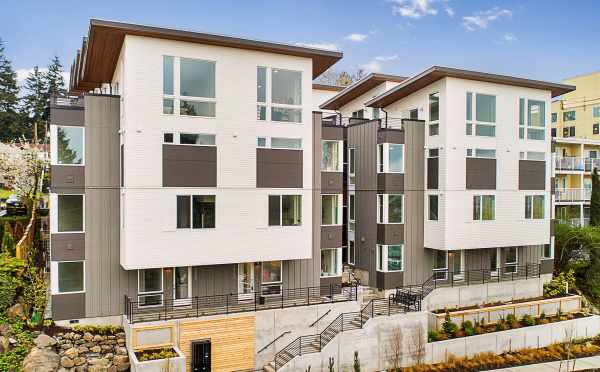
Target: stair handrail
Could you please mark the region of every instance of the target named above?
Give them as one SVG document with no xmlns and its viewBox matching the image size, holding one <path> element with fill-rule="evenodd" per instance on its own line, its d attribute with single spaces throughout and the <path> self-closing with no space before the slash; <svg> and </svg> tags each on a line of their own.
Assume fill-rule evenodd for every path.
<svg viewBox="0 0 600 372">
<path fill-rule="evenodd" d="M 258 351 L 257 354 L 258 354 L 265 350 L 270 346 L 276 342 L 278 340 L 287 334 L 289 334 L 292 332 L 290 331 L 285 331 L 270 342 Z"/>
<path fill-rule="evenodd" d="M 331 309 L 330 309 L 322 315 L 309 326 L 309 328 L 311 328 L 315 325 L 326 316 L 331 312 Z"/>
</svg>

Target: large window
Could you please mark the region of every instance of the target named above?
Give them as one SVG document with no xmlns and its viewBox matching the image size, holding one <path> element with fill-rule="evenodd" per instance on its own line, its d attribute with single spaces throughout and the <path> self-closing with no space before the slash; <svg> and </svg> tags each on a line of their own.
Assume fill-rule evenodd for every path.
<svg viewBox="0 0 600 372">
<path fill-rule="evenodd" d="M 177 58 L 170 56 L 163 56 L 163 114 L 177 114 L 185 116 L 191 116 L 214 117 L 216 114 L 216 85 L 215 81 L 216 69 L 216 65 L 214 61 L 208 61 L 196 59 L 182 58 Z M 175 81 L 175 76 L 174 72 L 178 65 L 179 69 L 179 82 Z M 175 112 L 177 108 L 180 112 Z"/>
<path fill-rule="evenodd" d="M 429 94 L 429 135 L 439 135 L 439 121 L 440 99 L 439 92 Z"/>
<path fill-rule="evenodd" d="M 563 121 L 572 121 L 576 120 L 576 111 L 572 110 L 573 111 L 567 111 L 563 112 Z"/>
<path fill-rule="evenodd" d="M 162 268 L 154 268 L 150 269 L 144 269 L 138 270 L 138 296 L 139 306 L 153 306 L 162 305 L 163 295 L 163 272 Z"/>
<path fill-rule="evenodd" d="M 341 207 L 341 202 L 342 200 L 341 195 L 322 195 L 322 218 L 321 225 L 340 225 L 342 216 L 341 215 L 342 208 Z"/>
<path fill-rule="evenodd" d="M 84 231 L 84 195 L 70 195 L 57 195 L 57 232 L 80 232 Z"/>
<path fill-rule="evenodd" d="M 177 195 L 177 228 L 181 229 L 190 228 L 196 229 L 211 228 L 215 227 L 215 195 Z"/>
<path fill-rule="evenodd" d="M 377 271 L 388 272 L 399 271 L 403 271 L 403 264 L 404 244 L 399 244 L 397 245 L 377 245 Z"/>
<path fill-rule="evenodd" d="M 332 249 L 321 249 L 321 277 L 333 277 L 340 276 L 342 269 L 341 248 L 336 248 Z"/>
<path fill-rule="evenodd" d="M 492 95 L 482 94 L 474 94 L 467 91 L 466 100 L 466 117 L 467 121 L 466 134 L 471 135 L 490 137 L 495 137 L 496 113 L 496 97 Z M 475 98 L 475 105 L 473 105 L 473 98 Z"/>
<path fill-rule="evenodd" d="M 269 226 L 297 226 L 301 225 L 302 207 L 302 199 L 301 195 L 269 195 L 268 210 L 268 214 Z"/>
<path fill-rule="evenodd" d="M 269 137 L 257 137 L 257 147 L 266 148 L 279 149 L 283 149 L 302 150 L 302 139 L 298 138 Z"/>
<path fill-rule="evenodd" d="M 261 291 L 263 295 L 276 295 L 281 293 L 282 287 L 282 261 L 268 261 L 262 262 Z"/>
<path fill-rule="evenodd" d="M 545 101 L 528 100 L 528 119 L 527 138 L 533 140 L 545 140 Z"/>
<path fill-rule="evenodd" d="M 377 223 L 383 224 L 404 223 L 403 218 L 404 212 L 403 208 L 404 202 L 404 195 L 400 194 L 377 194 Z"/>
<path fill-rule="evenodd" d="M 545 215 L 544 210 L 545 203 L 544 202 L 544 195 L 526 195 L 525 198 L 525 219 L 544 219 Z"/>
<path fill-rule="evenodd" d="M 489 158 L 492 159 L 496 158 L 496 150 L 494 149 L 483 149 L 479 148 L 473 149 L 468 148 L 466 152 L 467 157 L 485 158 Z"/>
<path fill-rule="evenodd" d="M 322 171 L 337 172 L 341 171 L 340 141 L 336 141 L 322 140 L 322 150 L 321 169 Z"/>
<path fill-rule="evenodd" d="M 84 165 L 84 127 L 74 127 L 56 126 L 56 163 L 62 165 Z"/>
<path fill-rule="evenodd" d="M 439 195 L 435 194 L 431 194 L 433 195 L 428 195 L 428 220 L 433 221 L 437 221 L 439 218 Z"/>
<path fill-rule="evenodd" d="M 598 118 L 596 117 L 600 117 L 600 106 L 596 106 L 592 108 L 593 113 L 593 117 Z"/>
<path fill-rule="evenodd" d="M 214 146 L 216 143 L 216 136 L 213 134 L 186 133 L 181 133 L 165 132 L 163 135 L 163 143 L 170 144 L 188 145 L 209 146 Z"/>
<path fill-rule="evenodd" d="M 517 271 L 518 260 L 517 247 L 506 247 L 505 249 L 504 247 L 505 260 L 505 264 L 504 273 L 509 274 L 516 273 Z"/>
<path fill-rule="evenodd" d="M 381 144 L 378 144 L 377 155 L 377 169 L 379 173 L 404 173 L 404 144 L 396 144 L 385 143 Z"/>
<path fill-rule="evenodd" d="M 473 220 L 495 220 L 495 195 L 473 195 Z"/>
<path fill-rule="evenodd" d="M 257 69 L 257 119 L 262 121 L 269 120 L 268 115 L 270 112 L 270 120 L 282 122 L 302 122 L 302 72 L 275 68 L 270 69 L 266 67 L 259 66 Z M 270 85 L 269 84 L 268 77 L 270 77 Z M 270 91 L 266 88 L 270 87 Z"/>
<path fill-rule="evenodd" d="M 84 261 L 64 261 L 62 262 L 53 262 L 53 269 L 56 274 L 53 275 L 54 281 L 53 285 L 54 289 L 53 292 L 56 294 L 85 292 L 85 266 Z"/>
</svg>

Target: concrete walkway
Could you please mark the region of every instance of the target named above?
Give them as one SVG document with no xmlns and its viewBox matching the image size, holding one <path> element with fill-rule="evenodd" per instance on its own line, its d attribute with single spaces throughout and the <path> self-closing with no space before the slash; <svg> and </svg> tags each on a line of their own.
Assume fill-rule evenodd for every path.
<svg viewBox="0 0 600 372">
<path fill-rule="evenodd" d="M 542 371 L 555 372 L 579 371 L 589 369 L 600 368 L 600 355 L 595 356 L 577 359 L 575 365 L 575 369 L 573 369 L 573 359 L 569 362 L 568 367 L 566 361 L 562 362 L 562 368 L 560 368 L 561 362 L 552 362 L 528 365 L 524 366 L 491 370 L 487 372 L 538 372 Z"/>
</svg>

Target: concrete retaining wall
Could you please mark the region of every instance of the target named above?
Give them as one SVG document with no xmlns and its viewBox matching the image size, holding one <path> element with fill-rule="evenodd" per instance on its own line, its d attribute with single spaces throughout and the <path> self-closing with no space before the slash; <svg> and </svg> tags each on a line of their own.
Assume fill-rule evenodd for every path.
<svg viewBox="0 0 600 372">
<path fill-rule="evenodd" d="M 570 336 L 576 338 L 585 338 L 595 336 L 600 332 L 600 316 L 595 315 L 588 317 L 510 330 L 443 341 L 428 343 L 426 347 L 427 351 L 426 363 L 437 363 L 446 361 L 449 355 L 453 355 L 457 357 L 472 356 L 478 353 L 488 352 L 499 354 L 509 351 L 519 350 L 525 348 L 538 348 L 547 346 L 554 343 L 566 342 Z"/>
<path fill-rule="evenodd" d="M 489 283 L 465 286 L 436 288 L 425 298 L 422 305 L 424 310 L 432 311 L 447 308 L 468 306 L 499 301 L 508 301 L 527 298 L 538 297 L 543 295 L 543 284 L 552 279 L 551 273 L 540 277 L 532 279 Z"/>
</svg>

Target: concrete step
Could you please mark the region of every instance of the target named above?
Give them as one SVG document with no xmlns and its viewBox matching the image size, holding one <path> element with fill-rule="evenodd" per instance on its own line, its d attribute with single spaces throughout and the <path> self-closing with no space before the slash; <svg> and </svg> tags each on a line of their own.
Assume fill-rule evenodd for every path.
<svg viewBox="0 0 600 372">
<path fill-rule="evenodd" d="M 276 372 L 275 367 L 274 361 L 272 361 L 267 364 L 263 366 L 263 371 L 268 372 Z"/>
</svg>

